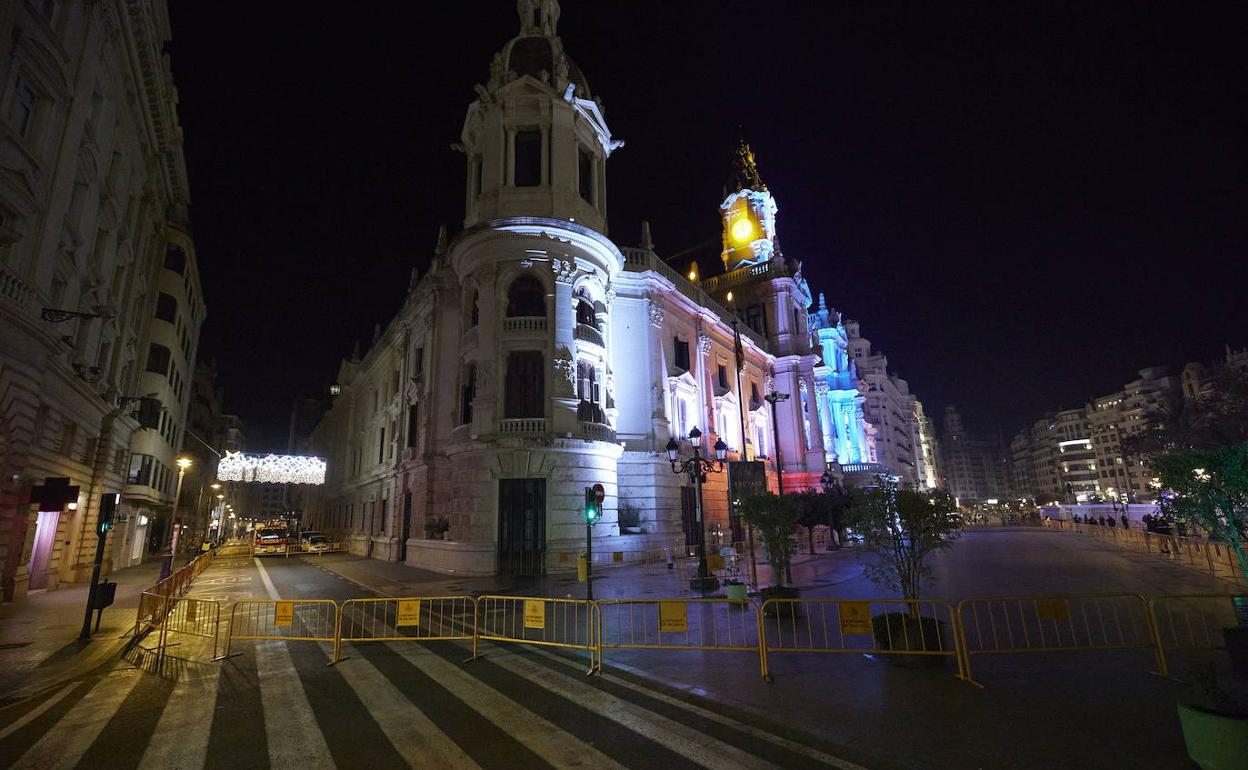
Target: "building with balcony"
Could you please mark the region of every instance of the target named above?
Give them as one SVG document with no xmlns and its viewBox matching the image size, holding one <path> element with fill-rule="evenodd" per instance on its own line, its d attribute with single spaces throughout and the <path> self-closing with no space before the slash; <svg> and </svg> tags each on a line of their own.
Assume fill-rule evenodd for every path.
<svg viewBox="0 0 1248 770">
<path fill-rule="evenodd" d="M 591 527 L 596 549 L 623 551 L 697 540 L 693 485 L 672 473 L 664 448 L 674 438 L 687 456 L 693 427 L 703 432 L 703 449 L 722 439 L 730 460 L 762 461 L 772 479 L 782 470 L 786 492 L 812 486 L 840 456 L 874 462 L 868 443 L 863 384 L 849 367 L 844 329 L 823 304 L 812 317 L 813 298 L 798 261 L 783 256 L 776 244 L 777 203 L 763 183 L 748 145 L 737 150 L 734 186 L 719 206 L 723 227 L 723 274 L 703 279 L 696 265 L 683 274 L 662 258 L 646 224 L 636 247 L 618 246 L 606 233 L 606 161 L 623 145 L 609 130 L 599 101 L 555 32 L 560 10 L 556 0 L 519 0 L 520 32 L 493 58 L 488 81 L 468 109 L 458 149 L 466 156 L 465 228 L 453 239 L 440 234 L 429 270 L 413 274 L 404 305 L 364 352 L 341 362 L 331 405 L 310 437 L 309 450 L 327 458 L 327 484 L 308 490 L 304 502 L 308 526 L 342 536 L 353 552 L 458 574 L 531 574 L 576 564 L 558 558 L 585 546 L 584 491 L 600 483 L 607 493 L 601 520 Z M 706 529 L 739 540 L 740 526 L 730 515 L 726 473 L 716 473 L 703 488 Z M 790 396 L 772 405 L 765 397 L 774 391 Z M 818 345 L 812 326 L 830 330 Z M 834 421 L 826 409 L 843 406 Z"/>
<path fill-rule="evenodd" d="M 168 519 L 176 478 L 175 453 L 182 439 L 195 349 L 205 312 L 188 217 L 189 194 L 176 111 L 176 95 L 163 48 L 170 37 L 166 4 L 107 0 L 93 3 L 17 2 L 0 4 L 0 132 L 0 394 L 0 589 L 5 599 L 89 578 L 96 545 L 95 524 L 102 494 L 124 493 L 106 552 L 104 571 L 142 560 L 160 518 Z M 37 489 L 51 479 L 67 479 L 78 491 L 77 499 L 42 510 Z M 142 428 L 136 406 L 144 404 Z"/>
</svg>

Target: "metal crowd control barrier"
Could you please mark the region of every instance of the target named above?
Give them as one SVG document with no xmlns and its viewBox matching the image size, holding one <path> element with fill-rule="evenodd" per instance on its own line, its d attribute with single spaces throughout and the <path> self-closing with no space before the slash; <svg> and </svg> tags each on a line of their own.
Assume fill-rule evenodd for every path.
<svg viewBox="0 0 1248 770">
<path fill-rule="evenodd" d="M 1150 610 L 1157 632 L 1158 642 L 1163 655 L 1186 652 L 1217 650 L 1226 648 L 1221 629 L 1240 625 L 1240 605 L 1248 603 L 1248 594 L 1228 594 L 1184 594 L 1153 597 L 1150 601 Z"/>
<path fill-rule="evenodd" d="M 576 649 L 589 651 L 590 660 L 589 674 L 601 670 L 601 650 L 599 642 L 600 617 L 598 605 L 586 600 L 487 595 L 477 598 L 478 609 L 476 635 L 479 640 Z"/>
<path fill-rule="evenodd" d="M 220 605 L 218 601 L 185 597 L 169 600 L 170 604 L 161 625 L 162 633 L 162 643 L 167 643 L 167 633 L 180 633 L 199 637 L 213 639 L 213 659 L 217 659 L 220 617 Z"/>
<path fill-rule="evenodd" d="M 759 652 L 759 624 L 757 607 L 750 602 L 717 598 L 705 599 L 683 599 L 611 599 L 597 601 L 601 626 L 601 648 L 694 650 Z"/>
<path fill-rule="evenodd" d="M 155 651 L 160 655 L 165 648 L 166 638 L 164 627 L 164 620 L 168 610 L 168 605 L 172 601 L 169 597 L 149 590 L 141 593 L 139 605 L 136 612 L 135 624 L 132 636 L 137 638 L 140 634 L 146 634 L 156 630 L 158 636 Z"/>
<path fill-rule="evenodd" d="M 472 641 L 472 659 L 477 657 L 477 603 L 471 596 L 438 596 L 431 597 L 347 599 L 339 609 L 333 661 L 341 660 L 341 646 L 343 642 L 369 642 L 464 640 Z"/>
<path fill-rule="evenodd" d="M 273 640 L 326 642 L 336 646 L 339 608 L 335 601 L 319 599 L 285 600 L 248 600 L 237 600 L 232 606 L 223 657 L 229 657 L 232 640 Z"/>
<path fill-rule="evenodd" d="M 1158 673 L 1165 676 L 1167 669 L 1147 600 L 1140 594 L 1074 594 L 1070 595 L 1000 597 L 962 600 L 957 606 L 958 624 L 961 630 L 964 676 L 972 682 L 971 659 L 972 655 L 993 654 L 1148 649 L 1153 651 Z"/>
<path fill-rule="evenodd" d="M 959 679 L 969 678 L 961 652 L 957 618 L 953 606 L 944 601 L 891 599 L 878 600 L 799 599 L 768 599 L 763 603 L 760 618 L 760 660 L 764 678 L 771 682 L 769 656 L 779 653 L 803 653 L 807 652 L 950 657 L 957 663 Z"/>
</svg>

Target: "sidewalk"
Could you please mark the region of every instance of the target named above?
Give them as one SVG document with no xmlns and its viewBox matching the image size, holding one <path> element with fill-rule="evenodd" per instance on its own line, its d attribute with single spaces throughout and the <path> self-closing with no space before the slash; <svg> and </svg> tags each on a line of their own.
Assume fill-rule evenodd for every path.
<svg viewBox="0 0 1248 770">
<path fill-rule="evenodd" d="M 90 588 L 85 584 L 72 584 L 54 591 L 32 592 L 24 601 L 0 605 L 0 692 L 6 697 L 30 694 L 90 670 L 114 654 L 119 654 L 133 625 L 140 594 L 158 581 L 160 570 L 160 559 L 112 573 L 107 578 L 118 585 L 114 604 L 104 611 L 99 629 L 90 640 L 78 640 Z"/>
<path fill-rule="evenodd" d="M 532 578 L 454 576 L 416 568 L 403 563 L 375 560 L 343 553 L 300 556 L 307 564 L 332 572 L 370 592 L 393 597 L 450 596 L 496 594 L 539 596 L 551 598 L 584 598 L 586 586 L 577 580 L 576 572 L 564 572 Z M 692 563 L 670 570 L 661 564 L 596 567 L 592 573 L 595 599 L 632 598 L 679 598 L 724 597 L 724 588 L 705 594 L 690 588 L 688 578 L 692 570 Z M 801 588 L 814 589 L 861 577 L 860 551 L 853 549 L 827 551 L 817 550 L 815 557 L 803 552 L 794 558 L 792 568 L 794 583 Z M 757 565 L 760 584 L 771 585 L 771 569 L 765 561 L 759 560 Z M 748 558 L 743 560 L 738 579 L 745 581 L 749 574 Z"/>
</svg>

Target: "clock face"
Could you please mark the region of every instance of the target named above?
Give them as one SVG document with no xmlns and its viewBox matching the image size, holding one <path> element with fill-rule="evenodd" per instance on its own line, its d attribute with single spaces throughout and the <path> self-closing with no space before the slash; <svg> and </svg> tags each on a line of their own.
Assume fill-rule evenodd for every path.
<svg viewBox="0 0 1248 770">
<path fill-rule="evenodd" d="M 742 216 L 733 223 L 731 227 L 731 234 L 734 240 L 739 243 L 745 243 L 752 239 L 754 228 L 752 223 L 748 217 Z"/>
</svg>

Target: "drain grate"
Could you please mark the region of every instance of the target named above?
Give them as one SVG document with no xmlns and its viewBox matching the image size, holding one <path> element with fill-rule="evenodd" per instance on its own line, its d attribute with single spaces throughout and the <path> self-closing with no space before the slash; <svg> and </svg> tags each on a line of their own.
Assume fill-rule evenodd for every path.
<svg viewBox="0 0 1248 770">
<path fill-rule="evenodd" d="M 0 644 L 0 650 L 6 650 L 19 649 L 30 645 L 32 642 L 22 642 L 18 643 L 8 643 Z"/>
</svg>

